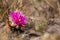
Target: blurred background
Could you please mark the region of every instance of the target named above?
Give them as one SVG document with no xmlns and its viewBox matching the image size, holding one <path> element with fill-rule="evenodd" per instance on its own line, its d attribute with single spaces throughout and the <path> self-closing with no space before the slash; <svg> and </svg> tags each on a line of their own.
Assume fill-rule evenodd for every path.
<svg viewBox="0 0 60 40">
<path fill-rule="evenodd" d="M 60 40 L 60 0 L 0 0 L 0 40 Z M 27 17 L 27 21 L 26 28 L 23 28 L 21 29 L 25 31 L 23 33 L 19 32 L 21 33 L 17 32 L 19 33 L 11 31 L 10 31 L 8 27 L 9 27 L 9 13 L 16 10 L 16 9 L 23 12 L 23 14 Z"/>
</svg>

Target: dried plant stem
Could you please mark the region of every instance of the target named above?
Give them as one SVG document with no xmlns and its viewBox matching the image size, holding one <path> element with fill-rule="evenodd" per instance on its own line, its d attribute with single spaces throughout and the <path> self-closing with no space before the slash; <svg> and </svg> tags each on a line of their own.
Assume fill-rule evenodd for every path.
<svg viewBox="0 0 60 40">
<path fill-rule="evenodd" d="M 50 4 L 47 0 L 44 0 L 47 4 L 53 8 L 54 8 L 54 6 Z"/>
<path fill-rule="evenodd" d="M 7 13 L 10 8 L 10 7 L 14 5 L 16 1 L 14 1 L 7 9 L 4 13 L 1 18 L 2 21 L 4 16 L 6 13 Z"/>
</svg>

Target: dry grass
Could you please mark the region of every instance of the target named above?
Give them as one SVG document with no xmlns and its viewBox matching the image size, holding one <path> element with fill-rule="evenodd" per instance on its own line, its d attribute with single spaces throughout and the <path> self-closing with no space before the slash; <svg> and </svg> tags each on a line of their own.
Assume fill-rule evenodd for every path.
<svg viewBox="0 0 60 40">
<path fill-rule="evenodd" d="M 60 26 L 60 21 L 59 20 L 60 20 L 60 5 L 59 3 L 58 0 L 38 0 L 38 1 L 37 0 L 1 0 L 0 5 L 1 5 L 1 8 L 0 8 L 0 14 L 1 16 L 0 16 L 0 21 L 2 22 L 0 24 L 3 22 L 5 23 L 5 25 L 2 25 L 2 27 L 0 28 L 0 40 L 37 40 L 37 38 L 38 38 L 38 40 L 41 38 L 41 40 L 60 40 L 58 35 L 60 35 L 60 32 L 59 29 L 60 27 L 59 26 Z M 24 32 L 24 33 L 18 35 L 17 33 L 12 33 L 12 31 L 9 29 L 10 26 L 9 25 L 8 22 L 6 22 L 8 19 L 7 18 L 8 18 L 8 14 L 9 14 L 9 12 L 11 12 L 11 11 L 15 11 L 17 8 L 19 11 L 22 11 L 25 14 L 28 20 L 28 22 L 27 22 L 28 24 L 27 24 L 27 28 L 26 29 L 22 29 L 28 32 L 26 36 L 26 33 Z M 30 37 L 30 34 L 33 34 L 33 36 Z M 37 37 L 35 35 L 38 35 L 39 34 L 39 36 Z M 58 25 L 58 27 L 54 25 Z M 47 30 L 51 28 L 51 30 Z M 33 31 L 33 30 L 35 30 Z M 30 32 L 32 32 L 30 33 Z M 56 33 L 56 32 L 58 32 Z M 43 35 L 43 34 L 45 34 Z M 3 7 L 3 8 L 2 7 Z M 6 19 L 6 20 L 5 20 Z M 4 21 L 3 21 L 4 20 Z M 5 21 L 5 22 L 4 21 Z M 49 33 L 48 33 L 49 32 Z M 29 38 L 30 37 L 30 38 Z M 57 39 L 56 39 L 57 38 Z"/>
</svg>

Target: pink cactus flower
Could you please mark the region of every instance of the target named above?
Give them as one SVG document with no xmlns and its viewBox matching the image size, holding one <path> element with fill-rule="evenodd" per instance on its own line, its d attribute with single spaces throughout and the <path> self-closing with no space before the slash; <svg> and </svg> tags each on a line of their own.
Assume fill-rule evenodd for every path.
<svg viewBox="0 0 60 40">
<path fill-rule="evenodd" d="M 26 18 L 23 14 L 22 12 L 17 11 L 15 12 L 16 11 L 12 12 L 9 14 L 9 17 L 11 17 L 13 22 L 18 25 L 20 26 L 24 26 L 22 25 L 26 24 Z"/>
</svg>

